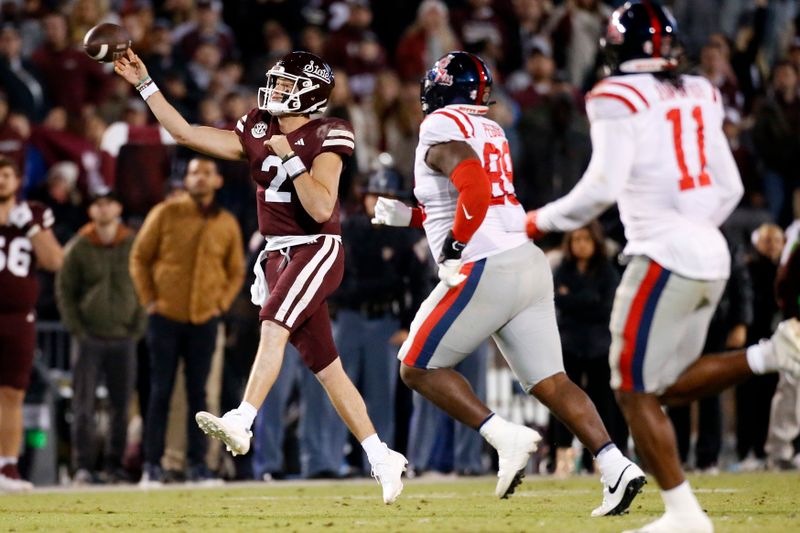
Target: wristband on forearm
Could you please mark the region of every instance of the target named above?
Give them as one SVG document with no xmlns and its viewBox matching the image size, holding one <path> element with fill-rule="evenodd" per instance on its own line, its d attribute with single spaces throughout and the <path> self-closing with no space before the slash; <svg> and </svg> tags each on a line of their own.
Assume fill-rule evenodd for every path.
<svg viewBox="0 0 800 533">
<path fill-rule="evenodd" d="M 439 263 L 448 260 L 457 260 L 461 259 L 463 251 L 466 246 L 466 243 L 456 240 L 451 229 L 446 238 L 440 255 Z"/>
<path fill-rule="evenodd" d="M 282 158 L 282 165 L 291 180 L 293 181 L 298 177 L 307 172 L 307 169 L 300 157 L 292 152 L 291 152 Z"/>
<path fill-rule="evenodd" d="M 136 85 L 136 89 L 140 94 L 145 101 L 154 94 L 160 90 L 149 75 Z"/>
</svg>

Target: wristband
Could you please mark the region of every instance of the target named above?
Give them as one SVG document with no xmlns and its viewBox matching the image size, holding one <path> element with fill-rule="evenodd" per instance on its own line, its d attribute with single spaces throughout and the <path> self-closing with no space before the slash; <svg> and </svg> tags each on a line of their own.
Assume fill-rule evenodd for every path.
<svg viewBox="0 0 800 533">
<path fill-rule="evenodd" d="M 154 94 L 160 90 L 149 76 L 142 81 L 135 87 L 145 101 Z"/>
<path fill-rule="evenodd" d="M 452 229 L 448 234 L 444 242 L 439 260 L 440 263 L 446 260 L 460 260 L 464 249 L 466 247 L 466 243 L 459 241 L 454 238 Z"/>
<path fill-rule="evenodd" d="M 294 180 L 301 175 L 308 171 L 307 169 L 299 156 L 293 155 L 282 162 L 282 166 L 286 171 L 290 179 Z"/>
</svg>

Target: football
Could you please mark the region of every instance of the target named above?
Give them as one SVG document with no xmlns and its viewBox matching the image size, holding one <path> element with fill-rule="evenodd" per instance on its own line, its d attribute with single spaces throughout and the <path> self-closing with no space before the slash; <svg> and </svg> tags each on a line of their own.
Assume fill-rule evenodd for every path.
<svg viewBox="0 0 800 533">
<path fill-rule="evenodd" d="M 112 62 L 123 55 L 131 45 L 131 39 L 123 27 L 112 23 L 102 23 L 91 28 L 84 37 L 83 44 L 84 50 L 88 56 L 99 62 L 105 63 Z"/>
</svg>

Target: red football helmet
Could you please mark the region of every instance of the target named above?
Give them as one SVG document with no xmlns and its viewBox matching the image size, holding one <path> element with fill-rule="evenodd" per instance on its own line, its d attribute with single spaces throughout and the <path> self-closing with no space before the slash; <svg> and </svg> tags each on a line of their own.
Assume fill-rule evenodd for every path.
<svg viewBox="0 0 800 533">
<path fill-rule="evenodd" d="M 267 85 L 259 89 L 258 98 L 258 105 L 261 110 L 265 110 L 275 116 L 291 114 L 307 114 L 323 112 L 326 108 L 329 96 L 334 86 L 334 77 L 331 68 L 322 59 L 315 55 L 307 52 L 291 52 L 278 61 L 266 74 L 267 78 Z"/>
</svg>

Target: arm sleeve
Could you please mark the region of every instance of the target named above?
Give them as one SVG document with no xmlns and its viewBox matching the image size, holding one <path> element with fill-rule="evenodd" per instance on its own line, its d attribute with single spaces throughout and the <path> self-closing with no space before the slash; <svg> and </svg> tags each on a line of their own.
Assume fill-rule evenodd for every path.
<svg viewBox="0 0 800 533">
<path fill-rule="evenodd" d="M 81 270 L 78 255 L 75 249 L 78 241 L 74 240 L 66 246 L 63 265 L 61 269 L 56 275 L 55 287 L 57 304 L 63 321 L 68 331 L 74 335 L 79 336 L 84 333 L 79 307 Z"/>
<path fill-rule="evenodd" d="M 624 119 L 603 119 L 592 121 L 591 130 L 593 153 L 588 168 L 579 182 L 566 196 L 547 205 L 538 210 L 536 222 L 538 229 L 545 232 L 562 231 L 570 231 L 581 227 L 597 217 L 613 204 L 624 187 L 632 168 L 635 151 L 635 129 L 631 118 Z"/>
<path fill-rule="evenodd" d="M 129 263 L 131 277 L 141 304 L 145 306 L 157 299 L 157 293 L 153 277 L 153 267 L 161 240 L 161 226 L 164 208 L 162 204 L 151 209 L 133 243 Z"/>
<path fill-rule="evenodd" d="M 491 197 L 491 187 L 488 177 L 481 164 L 477 159 L 468 159 L 460 163 L 453 171 L 450 177 L 459 194 L 457 202 L 453 230 L 453 237 L 460 242 L 468 242 L 480 226 L 484 219 L 488 210 Z"/>
<path fill-rule="evenodd" d="M 242 237 L 238 222 L 231 216 L 231 222 L 232 230 L 234 234 L 229 243 L 229 248 L 226 259 L 227 285 L 224 291 L 220 305 L 222 311 L 227 311 L 230 307 L 241 289 L 244 282 L 245 274 L 245 262 Z"/>
</svg>

